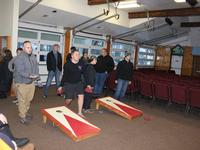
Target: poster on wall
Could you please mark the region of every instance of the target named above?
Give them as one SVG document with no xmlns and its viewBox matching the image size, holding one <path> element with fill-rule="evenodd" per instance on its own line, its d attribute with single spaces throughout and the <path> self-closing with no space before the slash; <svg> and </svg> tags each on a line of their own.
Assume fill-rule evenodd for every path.
<svg viewBox="0 0 200 150">
<path fill-rule="evenodd" d="M 171 50 L 171 55 L 172 53 L 171 60 L 171 70 L 174 70 L 176 74 L 180 75 L 181 73 L 181 69 L 182 65 L 183 57 L 184 50 L 182 46 L 178 45 L 174 46 Z"/>
</svg>

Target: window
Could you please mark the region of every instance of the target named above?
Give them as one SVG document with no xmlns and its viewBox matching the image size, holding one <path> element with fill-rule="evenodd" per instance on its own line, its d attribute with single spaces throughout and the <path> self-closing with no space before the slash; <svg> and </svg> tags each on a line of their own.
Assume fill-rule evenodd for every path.
<svg viewBox="0 0 200 150">
<path fill-rule="evenodd" d="M 51 34 L 45 33 L 41 33 L 41 40 L 51 41 L 55 41 L 60 42 L 60 35 Z"/>
<path fill-rule="evenodd" d="M 40 51 L 44 51 L 48 52 L 52 50 L 53 50 L 53 45 L 43 44 L 41 44 L 40 47 Z"/>
<path fill-rule="evenodd" d="M 132 57 L 131 61 L 134 62 L 133 53 L 134 55 L 134 45 L 123 43 L 117 42 L 113 42 L 112 45 L 112 51 L 111 56 L 113 57 L 115 64 L 116 65 L 117 65 L 119 61 L 123 60 L 125 55 L 125 52 L 128 52 L 132 54 L 131 59 Z"/>
<path fill-rule="evenodd" d="M 35 39 L 39 38 L 38 37 L 38 33 L 36 32 L 31 31 L 19 30 L 18 32 L 18 36 L 21 38 Z"/>
<path fill-rule="evenodd" d="M 99 56 L 100 54 L 101 49 L 104 48 L 105 42 L 105 41 L 101 39 L 97 39 L 88 37 L 79 36 L 75 36 L 73 39 L 73 46 L 75 46 L 79 51 L 82 56 L 82 53 L 86 51 L 87 53 L 88 51 L 88 55 L 91 56 Z"/>
<path fill-rule="evenodd" d="M 32 49 L 33 51 L 37 51 L 38 46 L 37 43 L 32 43 Z M 17 45 L 18 48 L 23 48 L 23 42 L 18 42 Z"/>
<path fill-rule="evenodd" d="M 145 66 L 150 67 L 154 65 L 155 57 L 155 50 L 153 48 L 139 47 L 138 56 L 138 64 L 136 65 L 141 66 Z"/>
<path fill-rule="evenodd" d="M 77 47 L 77 49 L 82 57 L 83 52 L 88 52 L 88 49 L 86 48 L 81 48 Z"/>
<path fill-rule="evenodd" d="M 94 56 L 98 57 L 100 54 L 100 50 L 98 49 L 91 49 L 90 51 L 90 55 L 93 56 Z"/>
</svg>

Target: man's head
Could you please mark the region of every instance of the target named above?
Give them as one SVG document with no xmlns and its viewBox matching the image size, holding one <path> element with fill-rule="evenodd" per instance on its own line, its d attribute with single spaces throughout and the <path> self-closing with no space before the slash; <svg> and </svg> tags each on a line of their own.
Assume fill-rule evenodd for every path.
<svg viewBox="0 0 200 150">
<path fill-rule="evenodd" d="M 106 50 L 105 48 L 101 50 L 101 55 L 104 57 L 108 55 L 108 53 L 107 48 Z"/>
<path fill-rule="evenodd" d="M 76 47 L 72 46 L 71 49 L 70 47 L 71 53 L 76 50 L 77 50 Z"/>
<path fill-rule="evenodd" d="M 125 52 L 125 57 L 123 58 L 127 61 L 130 61 L 131 55 L 131 53 L 127 52 Z"/>
<path fill-rule="evenodd" d="M 28 54 L 32 54 L 32 49 L 31 42 L 29 41 L 25 41 L 23 44 L 23 51 Z"/>
<path fill-rule="evenodd" d="M 60 48 L 61 47 L 57 44 L 54 44 L 53 46 L 53 50 L 56 52 L 58 52 Z"/>
<path fill-rule="evenodd" d="M 23 50 L 22 48 L 17 48 L 16 52 L 18 56 Z"/>
<path fill-rule="evenodd" d="M 80 54 L 78 50 L 75 50 L 71 52 L 71 61 L 75 63 L 79 62 L 80 56 Z"/>
<path fill-rule="evenodd" d="M 86 60 L 88 57 L 88 52 L 83 52 L 83 56 Z"/>
</svg>

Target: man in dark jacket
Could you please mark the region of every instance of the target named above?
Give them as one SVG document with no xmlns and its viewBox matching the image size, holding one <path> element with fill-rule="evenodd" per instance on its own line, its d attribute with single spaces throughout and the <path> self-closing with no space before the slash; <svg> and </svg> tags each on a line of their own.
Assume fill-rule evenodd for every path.
<svg viewBox="0 0 200 150">
<path fill-rule="evenodd" d="M 101 50 L 101 54 L 102 55 L 98 56 L 97 60 L 97 64 L 95 65 L 96 75 L 95 85 L 94 90 L 94 94 L 98 96 L 101 94 L 104 86 L 104 83 L 108 75 L 108 73 L 112 71 L 114 67 L 114 62 L 112 57 L 110 56 L 109 55 L 107 49 L 103 49 Z"/>
<path fill-rule="evenodd" d="M 78 114 L 83 117 L 82 113 L 82 109 L 84 96 L 83 86 L 81 76 L 83 71 L 83 67 L 81 62 L 79 61 L 80 59 L 80 55 L 78 51 L 76 50 L 75 50 L 71 52 L 71 60 L 70 62 L 66 62 L 64 66 L 64 70 L 61 82 L 61 86 L 65 87 L 64 88 L 65 98 L 65 102 L 66 106 L 69 106 L 71 102 L 75 97 L 76 95 L 78 98 Z M 61 87 L 57 90 L 59 90 L 63 87 Z"/>
<path fill-rule="evenodd" d="M 117 87 L 115 92 L 114 97 L 119 100 L 122 100 L 123 96 L 124 97 L 126 90 L 128 86 L 128 84 L 131 84 L 131 82 L 133 74 L 133 63 L 131 62 L 130 61 L 131 54 L 130 53 L 126 53 L 124 59 L 125 60 L 120 61 L 117 66 L 117 71 L 116 69 L 117 73 Z"/>
<path fill-rule="evenodd" d="M 54 77 L 55 77 L 55 79 L 57 87 L 61 86 L 60 85 L 60 77 L 62 69 L 62 57 L 60 51 L 59 53 L 60 46 L 57 44 L 56 43 L 53 47 L 53 50 L 47 54 L 47 65 L 48 75 L 45 87 L 44 88 L 44 97 L 45 99 L 48 95 L 48 90 Z"/>
</svg>

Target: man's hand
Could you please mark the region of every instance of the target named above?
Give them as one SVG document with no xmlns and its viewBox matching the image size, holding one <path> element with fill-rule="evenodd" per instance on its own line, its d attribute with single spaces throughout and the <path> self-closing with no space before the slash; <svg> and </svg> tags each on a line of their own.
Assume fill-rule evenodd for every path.
<svg viewBox="0 0 200 150">
<path fill-rule="evenodd" d="M 128 84 L 129 84 L 130 86 L 131 82 L 130 80 Z"/>
<path fill-rule="evenodd" d="M 29 78 L 34 79 L 38 78 L 38 75 L 30 75 Z"/>
<path fill-rule="evenodd" d="M 7 124 L 8 123 L 6 118 L 1 112 L 0 116 L 0 120 L 3 124 Z"/>
</svg>

